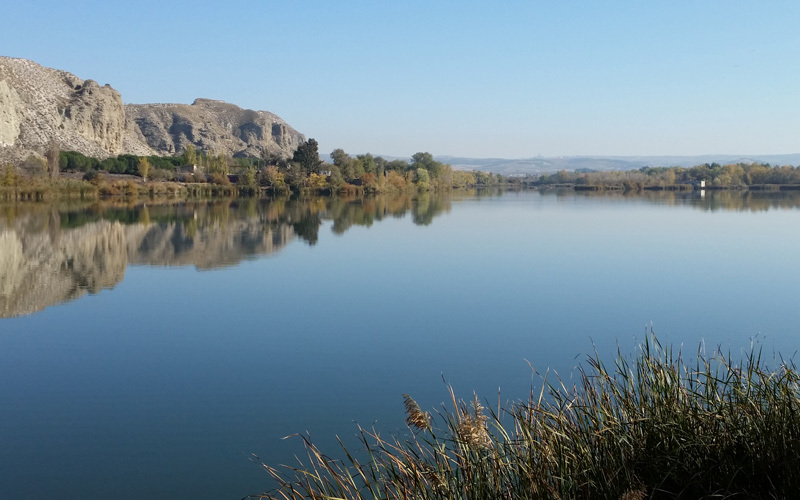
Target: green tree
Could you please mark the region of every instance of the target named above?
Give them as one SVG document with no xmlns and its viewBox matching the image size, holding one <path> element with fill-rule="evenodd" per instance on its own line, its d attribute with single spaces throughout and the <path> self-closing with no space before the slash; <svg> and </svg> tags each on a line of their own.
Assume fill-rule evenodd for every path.
<svg viewBox="0 0 800 500">
<path fill-rule="evenodd" d="M 204 156 L 204 165 L 206 168 L 206 172 L 210 174 L 217 174 L 227 176 L 230 172 L 227 159 L 223 153 L 215 154 L 213 150 L 209 150 L 208 154 Z"/>
<path fill-rule="evenodd" d="M 418 152 L 413 155 L 410 169 L 414 170 L 419 168 L 423 168 L 428 171 L 432 179 L 437 179 L 442 176 L 445 169 L 445 165 L 435 160 L 431 154 L 427 152 Z"/>
<path fill-rule="evenodd" d="M 262 155 L 262 161 L 268 166 L 273 165 L 279 167 L 287 167 L 288 163 L 287 159 L 279 153 L 267 150 Z"/>
<path fill-rule="evenodd" d="M 289 187 L 296 191 L 302 188 L 307 177 L 307 175 L 302 165 L 298 162 L 291 162 L 284 173 L 285 182 Z"/>
<path fill-rule="evenodd" d="M 431 164 L 434 162 L 433 157 L 430 153 L 426 152 L 419 152 L 412 155 L 412 159 L 411 168 L 415 169 L 418 168 L 424 168 L 428 170 Z"/>
<path fill-rule="evenodd" d="M 454 172 L 452 168 L 449 164 L 444 164 L 437 162 L 441 166 L 438 170 L 438 174 L 435 179 L 435 184 L 436 188 L 441 189 L 449 189 L 453 187 L 453 176 Z"/>
<path fill-rule="evenodd" d="M 372 173 L 372 174 L 376 173 L 376 164 L 374 159 L 371 154 L 368 153 L 364 155 L 358 155 L 357 158 L 360 163 L 363 169 L 364 173 Z"/>
<path fill-rule="evenodd" d="M 356 165 L 359 162 L 351 157 L 341 149 L 337 148 L 330 154 L 334 166 L 339 168 L 342 178 L 346 181 L 358 178 L 360 175 L 357 170 Z"/>
<path fill-rule="evenodd" d="M 475 177 L 476 184 L 481 185 L 486 185 L 490 184 L 491 179 L 488 173 L 476 170 L 472 172 Z"/>
<path fill-rule="evenodd" d="M 409 163 L 403 160 L 397 159 L 398 160 L 393 160 L 385 164 L 385 171 L 396 171 L 403 172 L 409 168 Z"/>
<path fill-rule="evenodd" d="M 453 186 L 461 188 L 476 185 L 476 179 L 474 174 L 470 172 L 462 171 L 458 170 L 453 172 L 453 178 L 452 182 Z"/>
<path fill-rule="evenodd" d="M 95 158 L 86 156 L 81 153 L 74 151 L 62 151 L 58 153 L 59 157 L 59 166 L 60 170 L 75 171 L 85 172 L 92 169 L 98 169 L 100 166 L 100 162 Z"/>
<path fill-rule="evenodd" d="M 330 174 L 327 179 L 328 183 L 334 191 L 338 190 L 344 185 L 345 181 L 342 175 L 340 168 L 333 164 L 330 168 Z"/>
<path fill-rule="evenodd" d="M 138 166 L 138 162 L 139 158 L 137 156 L 128 154 L 120 155 L 116 158 L 120 164 L 118 169 L 121 173 L 132 174 L 132 175 L 137 173 Z"/>
<path fill-rule="evenodd" d="M 415 181 L 420 190 L 428 190 L 430 187 L 430 177 L 429 172 L 425 169 L 420 167 L 415 170 Z"/>
<path fill-rule="evenodd" d="M 188 165 L 192 165 L 198 162 L 197 154 L 193 144 L 189 144 L 186 148 L 183 153 L 183 160 L 184 164 Z"/>
<path fill-rule="evenodd" d="M 253 190 L 256 185 L 256 169 L 253 167 L 248 167 L 239 174 L 238 181 L 237 185 L 241 188 L 248 190 Z"/>
<path fill-rule="evenodd" d="M 306 175 L 317 171 L 322 162 L 319 156 L 318 148 L 318 144 L 316 140 L 311 138 L 300 144 L 294 154 L 292 160 L 295 162 L 299 163 Z"/>
<path fill-rule="evenodd" d="M 380 173 L 383 174 L 383 172 L 386 168 L 388 161 L 386 160 L 382 157 L 379 156 L 374 158 L 374 160 L 376 167 L 376 173 Z"/>
<path fill-rule="evenodd" d="M 10 187 L 15 186 L 19 183 L 19 175 L 17 171 L 16 167 L 10 164 L 5 164 L 2 169 L 2 174 L 0 174 L 0 186 Z"/>
<path fill-rule="evenodd" d="M 337 147 L 330 155 L 333 164 L 341 169 L 351 158 L 343 149 Z"/>
</svg>

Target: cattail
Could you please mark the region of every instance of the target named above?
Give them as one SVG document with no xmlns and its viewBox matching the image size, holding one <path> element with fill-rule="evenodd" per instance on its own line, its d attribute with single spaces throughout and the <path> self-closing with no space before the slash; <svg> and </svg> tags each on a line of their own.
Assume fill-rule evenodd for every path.
<svg viewBox="0 0 800 500">
<path fill-rule="evenodd" d="M 407 415 L 406 422 L 409 426 L 422 430 L 430 429 L 430 418 L 428 414 L 422 411 L 416 401 L 407 394 L 403 394 L 404 403 Z"/>
<path fill-rule="evenodd" d="M 479 447 L 487 447 L 491 445 L 491 441 L 486 428 L 487 417 L 483 413 L 484 408 L 479 402 L 476 395 L 472 403 L 474 414 L 470 414 L 465 405 L 460 413 L 457 431 L 458 435 L 461 441 L 468 444 Z"/>
</svg>

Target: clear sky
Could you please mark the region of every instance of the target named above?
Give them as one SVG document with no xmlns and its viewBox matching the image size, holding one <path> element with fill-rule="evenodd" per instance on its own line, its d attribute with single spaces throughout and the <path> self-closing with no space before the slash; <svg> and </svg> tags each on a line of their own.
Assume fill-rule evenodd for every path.
<svg viewBox="0 0 800 500">
<path fill-rule="evenodd" d="M 27 0 L 5 2 L 0 19 L 0 55 L 25 58 L 115 87 L 127 103 L 165 102 L 190 103 L 197 97 L 220 99 L 248 108 L 272 111 L 307 136 L 317 138 L 323 155 L 339 147 L 348 152 L 408 156 L 420 150 L 440 155 L 505 158 L 568 155 L 786 154 L 800 152 L 800 5 L 799 1 L 522 1 L 518 2 L 458 1 L 228 1 L 140 0 L 136 2 Z"/>
</svg>

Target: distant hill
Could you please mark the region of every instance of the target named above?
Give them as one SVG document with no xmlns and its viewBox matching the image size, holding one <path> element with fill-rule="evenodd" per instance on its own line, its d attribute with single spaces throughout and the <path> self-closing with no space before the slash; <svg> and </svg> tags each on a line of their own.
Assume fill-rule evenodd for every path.
<svg viewBox="0 0 800 500">
<path fill-rule="evenodd" d="M 434 157 L 438 161 L 449 164 L 459 170 L 479 170 L 497 173 L 508 176 L 556 172 L 560 170 L 574 171 L 579 170 L 605 171 L 612 170 L 630 170 L 645 167 L 668 167 L 673 166 L 690 167 L 707 163 L 715 163 L 724 164 L 742 162 L 762 162 L 774 165 L 800 165 L 800 153 L 780 155 L 754 155 L 750 156 L 730 155 L 670 156 L 578 156 L 540 157 L 517 159 L 489 158 L 475 158 L 444 156 Z"/>
</svg>

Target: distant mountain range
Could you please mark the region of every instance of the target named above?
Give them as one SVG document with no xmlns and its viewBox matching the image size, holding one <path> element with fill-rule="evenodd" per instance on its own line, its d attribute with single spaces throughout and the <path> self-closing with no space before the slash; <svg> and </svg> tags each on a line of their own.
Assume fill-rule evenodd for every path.
<svg viewBox="0 0 800 500">
<path fill-rule="evenodd" d="M 492 158 L 476 158 L 445 156 L 435 156 L 436 160 L 461 170 L 478 170 L 497 173 L 507 176 L 548 173 L 556 172 L 560 170 L 574 171 L 579 170 L 603 171 L 614 170 L 630 170 L 645 167 L 669 167 L 673 166 L 690 167 L 708 163 L 725 164 L 743 162 L 749 163 L 756 162 L 768 163 L 772 165 L 800 165 L 800 153 L 779 155 L 753 155 L 749 156 L 733 155 L 667 156 L 575 156 L 539 157 L 516 159 Z"/>
</svg>

